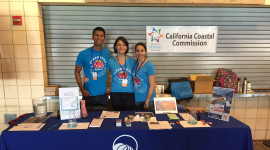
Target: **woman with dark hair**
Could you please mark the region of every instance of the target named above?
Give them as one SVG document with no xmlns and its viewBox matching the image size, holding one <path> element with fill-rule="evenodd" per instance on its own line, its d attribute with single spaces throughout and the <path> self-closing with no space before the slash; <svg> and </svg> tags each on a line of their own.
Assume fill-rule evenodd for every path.
<svg viewBox="0 0 270 150">
<path fill-rule="evenodd" d="M 118 37 L 115 42 L 113 47 L 115 52 L 118 55 L 109 59 L 109 67 L 112 77 L 112 81 L 110 97 L 111 103 L 114 109 L 118 111 L 123 110 L 134 110 L 135 102 L 134 88 L 132 78 L 132 71 L 136 64 L 135 60 L 132 58 L 126 55 L 129 51 L 129 47 L 127 39 L 123 37 Z"/>
<path fill-rule="evenodd" d="M 135 45 L 135 52 L 137 59 L 137 64 L 133 72 L 133 77 L 135 88 L 135 95 L 136 109 L 139 110 L 149 110 L 149 109 L 153 110 L 154 108 L 153 103 L 153 99 L 156 95 L 155 90 L 155 68 L 153 64 L 148 60 L 147 59 L 147 49 L 145 45 L 145 44 L 140 42 Z"/>
</svg>

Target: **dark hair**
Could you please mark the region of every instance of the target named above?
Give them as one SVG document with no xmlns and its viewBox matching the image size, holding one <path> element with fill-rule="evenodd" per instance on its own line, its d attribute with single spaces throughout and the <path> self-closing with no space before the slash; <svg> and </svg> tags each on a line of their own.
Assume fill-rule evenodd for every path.
<svg viewBox="0 0 270 150">
<path fill-rule="evenodd" d="M 147 50 L 146 45 L 144 43 L 140 42 L 136 44 L 135 47 L 135 52 L 136 54 L 136 50 L 137 46 L 143 46 L 146 52 L 148 51 Z M 145 57 L 147 58 L 147 52 L 146 55 Z M 135 61 L 138 62 L 138 59 Z"/>
<path fill-rule="evenodd" d="M 113 46 L 114 50 L 114 53 L 117 53 L 117 49 L 114 47 L 118 44 L 116 43 L 121 40 L 125 45 L 126 45 L 127 49 L 125 53 L 126 54 L 127 54 L 129 50 L 129 46 L 128 42 L 126 38 L 122 36 L 118 37 L 115 41 Z"/>
<path fill-rule="evenodd" d="M 97 27 L 93 30 L 92 35 L 93 37 L 96 31 L 102 31 L 104 34 L 104 38 L 105 36 L 105 32 L 104 28 L 100 27 Z"/>
<path fill-rule="evenodd" d="M 139 46 L 139 45 L 144 47 L 144 48 L 147 53 L 147 49 L 145 44 L 141 42 L 140 42 L 136 44 L 135 47 L 135 53 L 136 51 L 137 46 Z"/>
</svg>

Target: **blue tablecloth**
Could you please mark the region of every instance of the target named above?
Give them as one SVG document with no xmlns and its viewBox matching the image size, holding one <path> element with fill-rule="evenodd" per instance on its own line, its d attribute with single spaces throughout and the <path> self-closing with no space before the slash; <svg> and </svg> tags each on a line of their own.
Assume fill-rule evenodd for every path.
<svg viewBox="0 0 270 150">
<path fill-rule="evenodd" d="M 212 119 L 207 117 L 207 114 L 201 114 L 201 119 L 213 123 L 210 128 L 184 128 L 180 125 L 173 125 L 171 130 L 149 130 L 146 122 L 136 122 L 132 123 L 132 127 L 126 127 L 122 121 L 122 127 L 116 127 L 116 119 L 104 119 L 101 128 L 89 128 L 86 130 L 58 130 L 62 123 L 66 123 L 68 120 L 60 120 L 55 117 L 50 117 L 45 123 L 47 124 L 39 131 L 7 131 L 11 128 L 9 128 L 2 132 L 0 140 L 0 150 L 63 150 L 93 150 L 97 149 L 104 150 L 109 150 L 114 148 L 112 147 L 118 147 L 118 149 L 131 147 L 135 150 L 137 149 L 142 150 L 153 150 L 151 149 L 162 150 L 172 149 L 177 150 L 253 150 L 253 145 L 250 127 L 248 126 L 232 117 L 231 117 L 229 122 Z M 78 119 L 77 122 L 91 122 L 93 118 L 99 118 L 102 112 L 88 112 L 89 117 L 82 119 Z M 168 121 L 167 115 L 162 114 L 160 115 L 155 115 L 158 121 Z M 121 112 L 120 118 L 123 118 L 130 114 L 134 114 L 134 112 Z M 18 122 L 19 123 L 30 117 L 32 115 L 28 115 Z M 178 117 L 182 118 L 177 114 Z M 57 125 L 53 127 L 56 123 Z"/>
</svg>

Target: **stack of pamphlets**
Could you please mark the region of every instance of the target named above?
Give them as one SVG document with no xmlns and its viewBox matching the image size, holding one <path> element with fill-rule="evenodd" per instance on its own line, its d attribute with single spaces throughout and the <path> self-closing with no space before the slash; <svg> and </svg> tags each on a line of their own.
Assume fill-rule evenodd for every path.
<svg viewBox="0 0 270 150">
<path fill-rule="evenodd" d="M 180 118 L 175 115 L 177 114 L 167 114 L 168 118 L 171 120 L 179 120 Z"/>
</svg>

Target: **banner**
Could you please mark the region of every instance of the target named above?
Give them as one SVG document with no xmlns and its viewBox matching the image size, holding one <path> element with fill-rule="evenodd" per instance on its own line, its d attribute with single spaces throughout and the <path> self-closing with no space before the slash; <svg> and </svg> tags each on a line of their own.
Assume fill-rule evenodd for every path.
<svg viewBox="0 0 270 150">
<path fill-rule="evenodd" d="M 190 52 L 215 53 L 216 51 L 217 40 L 218 32 L 218 27 L 216 26 L 147 26 L 146 29 L 146 36 L 148 52 L 162 53 L 173 52 L 185 52 L 189 53 Z"/>
</svg>

